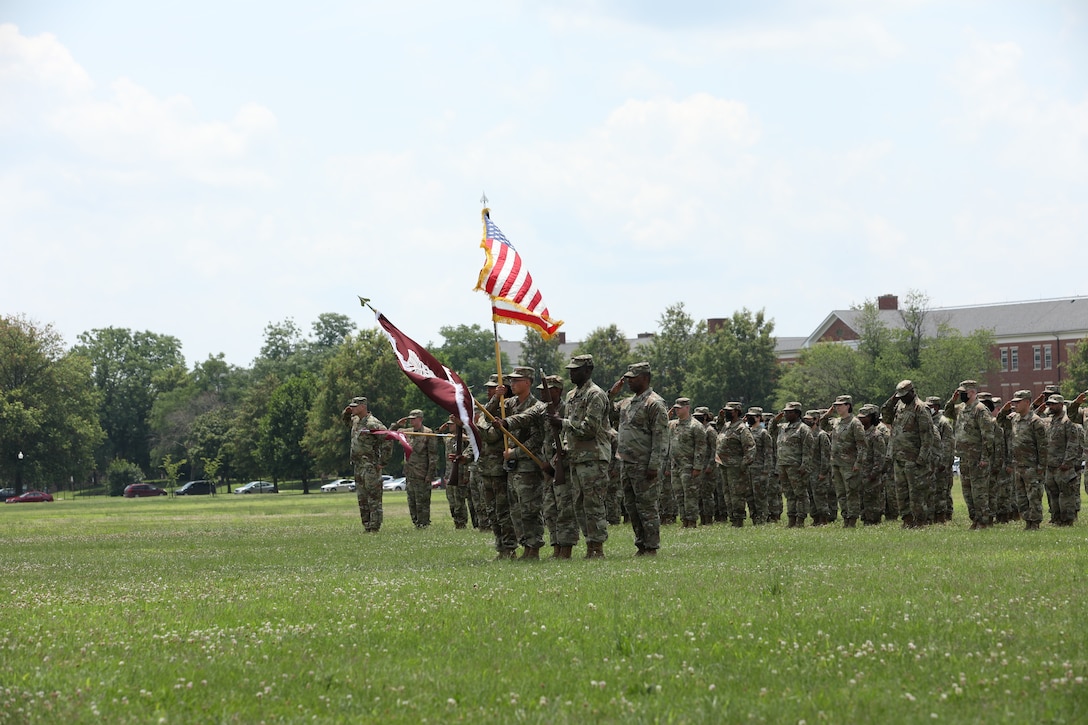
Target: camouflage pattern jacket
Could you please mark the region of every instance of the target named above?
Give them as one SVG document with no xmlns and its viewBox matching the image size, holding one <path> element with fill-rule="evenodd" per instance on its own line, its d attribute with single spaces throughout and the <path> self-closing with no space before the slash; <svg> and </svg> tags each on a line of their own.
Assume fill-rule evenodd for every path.
<svg viewBox="0 0 1088 725">
<path fill-rule="evenodd" d="M 816 440 L 810 427 L 802 421 L 798 420 L 792 423 L 781 424 L 778 420 L 772 419 L 771 424 L 771 432 L 777 434 L 778 466 L 797 466 L 807 471 L 815 470 Z"/>
<path fill-rule="evenodd" d="M 563 419 L 562 434 L 563 444 L 570 462 L 577 463 L 588 461 L 610 461 L 611 451 L 608 393 L 590 380 L 566 393 L 564 401 L 566 412 L 560 414 Z"/>
<path fill-rule="evenodd" d="M 701 424 L 693 418 L 689 417 L 685 420 L 676 419 L 669 422 L 669 457 L 674 475 L 678 475 L 684 470 L 702 472 L 706 455 L 706 437 L 705 430 Z"/>
<path fill-rule="evenodd" d="M 755 453 L 755 442 L 752 433 L 742 418 L 732 422 L 724 424 L 718 435 L 716 455 L 716 462 L 724 466 L 736 466 L 747 467 L 753 464 Z"/>
<path fill-rule="evenodd" d="M 997 415 L 997 422 L 1009 435 L 1009 454 L 1010 460 L 1015 466 L 1039 469 L 1038 474 L 1047 467 L 1048 445 L 1047 428 L 1041 417 L 1030 409 L 1026 416 L 1003 410 Z"/>
<path fill-rule="evenodd" d="M 385 425 L 370 413 L 364 419 L 354 415 L 350 417 L 351 432 L 350 451 L 350 460 L 355 465 L 371 464 L 379 468 L 385 465 L 392 453 L 392 441 L 380 436 L 371 435 L 368 431 L 385 429 Z"/>
<path fill-rule="evenodd" d="M 851 413 L 835 422 L 831 432 L 831 459 L 833 465 L 853 467 L 857 463 L 862 450 L 865 444 L 865 432 L 863 426 L 856 416 Z"/>
<path fill-rule="evenodd" d="M 753 460 L 750 471 L 754 474 L 769 475 L 776 470 L 777 455 L 773 437 L 762 424 L 748 428 L 752 434 L 754 443 Z"/>
<path fill-rule="evenodd" d="M 934 440 L 933 431 L 933 417 L 931 412 L 917 397 L 908 405 L 901 400 L 892 396 L 881 409 L 882 422 L 891 428 L 891 454 L 896 462 L 916 462 L 928 466 L 932 459 L 934 447 L 938 445 Z"/>
<path fill-rule="evenodd" d="M 1081 461 L 1083 450 L 1083 432 L 1064 412 L 1059 416 L 1052 416 L 1047 427 L 1048 443 L 1047 466 L 1051 468 L 1058 468 L 1063 467 L 1076 468 Z"/>
<path fill-rule="evenodd" d="M 953 398 L 946 406 L 945 415 L 954 423 L 955 451 L 964 463 L 973 467 L 984 461 L 988 462 L 992 459 L 994 442 L 993 435 L 994 418 L 984 404 L 977 401 L 968 409 L 965 403 L 956 403 Z"/>
<path fill-rule="evenodd" d="M 667 456 L 668 441 L 667 410 L 663 399 L 649 387 L 639 395 L 623 399 L 618 405 L 619 419 L 617 449 L 617 457 L 624 462 L 645 465 L 648 470 L 660 471 Z"/>
</svg>

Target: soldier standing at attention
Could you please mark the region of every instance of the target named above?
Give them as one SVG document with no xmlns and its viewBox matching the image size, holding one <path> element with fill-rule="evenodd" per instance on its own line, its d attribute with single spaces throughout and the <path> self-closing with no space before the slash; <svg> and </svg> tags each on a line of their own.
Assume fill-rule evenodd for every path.
<svg viewBox="0 0 1088 725">
<path fill-rule="evenodd" d="M 810 475 L 810 499 L 812 507 L 813 526 L 822 526 L 832 523 L 831 503 L 834 499 L 834 493 L 831 485 L 830 434 L 817 423 L 822 411 L 813 408 L 805 412 L 803 422 L 811 428 L 814 444 L 813 458 L 809 465 Z"/>
<path fill-rule="evenodd" d="M 689 398 L 683 397 L 676 399 L 673 409 L 676 413 L 676 419 L 669 421 L 670 439 L 670 460 L 673 482 L 679 484 L 680 517 L 684 528 L 696 528 L 698 524 L 700 484 L 705 460 L 706 433 L 704 427 L 691 417 L 691 402 Z"/>
<path fill-rule="evenodd" d="M 753 435 L 743 419 L 742 405 L 738 402 L 728 402 L 719 412 L 718 421 L 720 430 L 717 443 L 716 460 L 719 466 L 726 493 L 729 509 L 728 514 L 733 527 L 742 527 L 745 516 L 745 507 L 750 495 L 751 482 L 747 471 L 753 463 L 755 455 L 755 443 Z"/>
<path fill-rule="evenodd" d="M 934 441 L 932 415 L 917 397 L 912 381 L 904 380 L 898 384 L 894 393 L 883 405 L 881 412 L 884 423 L 891 427 L 891 450 L 894 468 L 894 489 L 903 528 L 921 528 L 931 522 L 930 500 L 932 492 L 931 456 L 938 443 Z"/>
<path fill-rule="evenodd" d="M 971 530 L 985 529 L 991 525 L 990 493 L 989 481 L 990 477 L 989 463 L 993 456 L 994 439 L 993 434 L 993 418 L 989 411 L 978 399 L 977 381 L 973 380 L 964 380 L 945 405 L 945 415 L 953 422 L 955 431 L 956 451 L 960 458 L 961 487 L 972 523 Z"/>
<path fill-rule="evenodd" d="M 699 479 L 699 512 L 701 521 L 704 526 L 713 524 L 716 518 L 715 503 L 716 490 L 718 482 L 717 467 L 714 461 L 716 450 L 717 433 L 712 422 L 709 409 L 705 406 L 698 406 L 695 411 L 695 417 L 703 429 L 705 437 L 705 444 L 701 475 Z"/>
<path fill-rule="evenodd" d="M 409 425 L 411 429 L 407 437 L 412 449 L 412 454 L 405 463 L 404 469 L 410 514 L 413 524 L 418 528 L 427 528 L 430 524 L 430 510 L 432 483 L 437 471 L 438 449 L 437 442 L 431 429 L 423 425 L 421 409 L 414 409 L 405 417 L 400 419 L 392 426 L 392 430 L 397 430 Z M 412 432 L 423 435 L 411 435 Z"/>
<path fill-rule="evenodd" d="M 862 424 L 853 414 L 852 397 L 848 395 L 839 395 L 824 415 L 826 419 L 833 411 L 837 417 L 831 432 L 831 453 L 833 486 L 844 518 L 844 528 L 856 528 L 856 524 L 861 512 L 861 487 L 859 457 L 865 444 L 865 432 Z"/>
<path fill-rule="evenodd" d="M 561 413 L 550 416 L 550 424 L 561 433 L 569 469 L 569 486 L 573 513 L 581 511 L 584 518 L 587 547 L 586 559 L 604 558 L 603 547 L 608 538 L 608 471 L 612 450 L 608 394 L 591 380 L 594 367 L 592 354 L 574 356 L 567 366 L 569 378 L 575 387 L 566 394 Z M 565 559 L 570 557 L 570 547 L 565 548 Z M 577 541 L 576 526 L 574 532 Z"/>
<path fill-rule="evenodd" d="M 578 524 L 575 513 L 569 466 L 569 458 L 562 441 L 560 431 L 554 427 L 545 430 L 541 459 L 546 463 L 543 496 L 543 514 L 553 551 L 553 558 L 571 558 L 572 549 L 578 542 Z M 551 417 L 564 415 L 565 405 L 562 399 L 564 383 L 558 375 L 547 375 L 537 387 L 547 408 L 546 414 Z"/>
<path fill-rule="evenodd" d="M 779 477 L 777 462 L 777 436 L 769 433 L 771 444 L 770 460 L 768 464 L 768 472 L 766 476 L 766 522 L 776 522 L 780 520 L 784 509 L 783 504 L 783 485 Z M 768 429 L 774 414 L 766 412 L 762 414 L 763 427 Z"/>
<path fill-rule="evenodd" d="M 539 465 L 524 450 L 512 444 L 503 453 L 509 475 L 509 483 L 516 495 L 521 522 L 519 543 L 523 546 L 522 559 L 539 559 L 539 550 L 544 545 L 543 502 L 543 473 Z M 534 371 L 531 367 L 517 366 L 508 377 L 514 398 L 506 401 L 507 411 L 501 424 L 539 459 L 543 454 L 543 446 L 545 434 L 546 405 L 531 395 Z"/>
<path fill-rule="evenodd" d="M 781 506 L 781 490 L 777 481 L 775 446 L 774 438 L 768 431 L 764 422 L 763 410 L 759 407 L 750 407 L 745 415 L 745 422 L 748 426 L 755 444 L 753 461 L 749 469 L 749 495 L 748 504 L 753 525 L 762 525 L 770 520 L 776 505 Z"/>
<path fill-rule="evenodd" d="M 788 519 L 788 528 L 804 527 L 809 505 L 809 487 L 812 472 L 815 468 L 816 442 L 809 427 L 802 419 L 802 407 L 800 402 L 793 401 L 788 403 L 771 421 L 771 431 L 777 435 L 777 464 L 778 476 L 786 495 L 786 508 Z M 818 512 L 812 511 L 814 523 L 819 521 Z M 785 425 L 780 423 L 784 417 Z"/>
<path fill-rule="evenodd" d="M 1048 397 L 1046 402 L 1050 413 L 1049 423 L 1047 427 L 1048 442 L 1046 486 L 1051 502 L 1057 501 L 1057 505 L 1052 513 L 1052 522 L 1058 526 L 1072 526 L 1077 518 L 1076 501 L 1079 497 L 1079 468 L 1083 451 L 1083 433 L 1065 412 L 1065 400 L 1061 394 L 1053 394 Z"/>
<path fill-rule="evenodd" d="M 385 429 L 384 424 L 369 413 L 367 397 L 354 397 L 342 413 L 342 420 L 351 427 L 350 458 L 353 465 L 359 511 L 365 532 L 378 532 L 383 520 L 381 471 L 392 452 L 392 443 L 386 439 L 370 434 L 370 431 Z"/>
<path fill-rule="evenodd" d="M 663 463 L 668 443 L 667 412 L 664 401 L 650 386 L 651 374 L 648 361 L 629 365 L 627 372 L 609 390 L 610 400 L 616 396 L 625 382 L 634 395 L 620 402 L 617 450 L 616 454 L 621 463 L 621 481 L 626 509 L 631 521 L 638 556 L 655 555 L 660 546 L 660 520 L 657 506 L 659 473 Z"/>
<path fill-rule="evenodd" d="M 886 509 L 886 490 L 884 478 L 884 472 L 887 453 L 887 441 L 885 437 L 879 409 L 873 403 L 861 406 L 857 416 L 865 431 L 865 444 L 859 452 L 859 476 L 861 488 L 861 520 L 865 526 L 878 525 Z"/>
<path fill-rule="evenodd" d="M 507 472 L 504 468 L 503 453 L 505 449 L 503 431 L 490 420 L 484 413 L 480 412 L 475 420 L 482 442 L 479 460 L 476 465 L 476 474 L 480 479 L 485 505 L 494 535 L 497 560 L 514 558 L 517 545 L 517 538 L 512 522 Z M 489 399 L 488 407 L 497 406 L 498 399 L 497 392 L 499 387 L 496 375 L 492 375 L 485 385 Z"/>
<path fill-rule="evenodd" d="M 1015 392 L 1011 400 L 1002 407 L 997 416 L 997 424 L 1010 434 L 1010 461 L 1013 465 L 1013 474 L 1015 497 L 1020 507 L 1020 514 L 1025 522 L 1025 530 L 1039 530 L 1042 517 L 1041 501 L 1047 467 L 1048 443 L 1047 428 L 1042 419 L 1033 411 L 1031 403 L 1032 395 L 1028 389 Z"/>
<path fill-rule="evenodd" d="M 939 448 L 936 458 L 934 478 L 933 519 L 935 523 L 944 523 L 952 520 L 952 498 L 954 450 L 955 441 L 953 423 L 941 412 L 943 401 L 939 396 L 930 396 L 925 400 L 936 425 Z"/>
<path fill-rule="evenodd" d="M 448 422 L 439 427 L 440 431 L 449 429 L 453 434 L 444 439 L 444 449 L 446 460 L 444 478 L 446 496 L 455 529 L 466 529 L 468 520 L 468 497 L 469 467 L 471 459 L 471 451 L 466 455 L 467 444 L 462 429 L 457 423 L 456 417 L 450 414 Z M 461 438 L 461 455 L 457 453 L 458 438 Z M 453 477 L 455 461 L 457 465 L 456 478 Z"/>
</svg>

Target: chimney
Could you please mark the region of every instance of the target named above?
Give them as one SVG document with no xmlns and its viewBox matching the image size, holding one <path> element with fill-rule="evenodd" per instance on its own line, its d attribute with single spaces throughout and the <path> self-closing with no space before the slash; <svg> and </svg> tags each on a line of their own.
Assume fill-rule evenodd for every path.
<svg viewBox="0 0 1088 725">
<path fill-rule="evenodd" d="M 877 301 L 879 310 L 898 310 L 898 296 L 890 294 L 886 294 L 878 297 Z"/>
<path fill-rule="evenodd" d="M 566 344 L 566 331 L 560 331 L 557 333 L 558 339 L 558 344 L 561 345 Z"/>
<path fill-rule="evenodd" d="M 707 329 L 708 333 L 714 333 L 723 326 L 724 322 L 724 318 L 707 318 Z"/>
</svg>

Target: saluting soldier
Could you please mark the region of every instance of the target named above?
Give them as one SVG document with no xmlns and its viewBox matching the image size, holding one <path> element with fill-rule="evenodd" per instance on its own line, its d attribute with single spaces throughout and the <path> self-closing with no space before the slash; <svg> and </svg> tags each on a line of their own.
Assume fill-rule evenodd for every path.
<svg viewBox="0 0 1088 725">
<path fill-rule="evenodd" d="M 933 519 L 935 523 L 943 523 L 951 521 L 953 508 L 951 493 L 953 482 L 953 466 L 955 454 L 955 437 L 953 423 L 942 413 L 943 401 L 939 396 L 930 396 L 925 400 L 933 418 L 939 443 L 935 462 L 933 508 L 934 514 Z"/>
<path fill-rule="evenodd" d="M 1036 414 L 1031 405 L 1032 393 L 1028 390 L 1018 390 L 998 412 L 997 424 L 1010 434 L 1010 461 L 1013 467 L 1013 477 L 1016 499 L 1020 506 L 1020 514 L 1024 521 L 1026 530 L 1039 530 L 1042 517 L 1042 495 L 1047 467 L 1048 445 L 1047 429 L 1041 417 Z"/>
<path fill-rule="evenodd" d="M 802 407 L 800 402 L 791 401 L 771 420 L 771 430 L 777 441 L 777 466 L 778 478 L 786 494 L 786 504 L 789 528 L 804 527 L 808 511 L 811 475 L 816 466 L 816 442 L 809 427 L 802 419 Z M 813 510 L 814 523 L 819 520 L 819 515 Z M 785 424 L 780 423 L 784 418 Z"/>
<path fill-rule="evenodd" d="M 706 431 L 691 415 L 691 400 L 686 397 L 676 398 L 673 408 L 677 417 L 669 422 L 670 436 L 670 459 L 673 483 L 679 483 L 681 504 L 680 515 L 683 528 L 696 528 L 698 524 L 701 476 L 705 462 Z"/>
<path fill-rule="evenodd" d="M 1056 501 L 1057 505 L 1052 514 L 1052 523 L 1058 526 L 1072 526 L 1077 517 L 1075 497 L 1079 499 L 1079 471 L 1083 450 L 1083 433 L 1065 412 L 1065 400 L 1061 394 L 1052 394 L 1046 400 L 1050 415 L 1050 421 L 1047 427 L 1048 443 L 1046 487 L 1052 502 Z"/>
<path fill-rule="evenodd" d="M 370 432 L 385 429 L 384 424 L 369 412 L 367 397 L 358 396 L 352 399 L 342 413 L 342 420 L 351 427 L 350 458 L 353 465 L 358 505 L 364 532 L 379 532 L 383 519 L 381 470 L 392 454 L 392 442 Z"/>
<path fill-rule="evenodd" d="M 726 491 L 729 517 L 733 527 L 742 527 L 745 516 L 745 507 L 750 495 L 751 484 L 747 469 L 754 463 L 755 449 L 754 438 L 750 430 L 743 420 L 743 408 L 739 402 L 728 402 L 719 412 L 718 420 L 720 429 L 717 444 L 716 458 Z"/>
<path fill-rule="evenodd" d="M 859 457 L 865 442 L 865 432 L 862 424 L 853 413 L 852 395 L 839 395 L 821 420 L 834 413 L 838 418 L 833 424 L 831 435 L 832 480 L 837 499 L 844 518 L 844 528 L 856 528 L 856 524 L 861 512 L 861 486 Z"/>
<path fill-rule="evenodd" d="M 774 511 L 781 503 L 782 498 L 776 470 L 775 440 L 764 423 L 764 413 L 761 407 L 755 406 L 749 408 L 745 416 L 745 422 L 752 434 L 755 445 L 753 461 L 749 468 L 749 492 L 748 506 L 753 525 L 762 525 L 775 518 Z"/>
<path fill-rule="evenodd" d="M 961 487 L 972 523 L 971 530 L 987 528 L 991 525 L 990 490 L 990 462 L 993 456 L 994 439 L 993 432 L 994 423 L 991 414 L 978 399 L 978 385 L 976 380 L 964 380 L 946 403 L 944 413 L 954 424 L 957 454 L 960 458 Z"/>
<path fill-rule="evenodd" d="M 930 523 L 932 513 L 929 508 L 932 491 L 931 457 L 935 446 L 932 414 L 918 398 L 912 380 L 903 380 L 897 385 L 894 393 L 884 404 L 881 411 L 883 422 L 891 427 L 891 452 L 894 469 L 894 488 L 898 511 L 902 517 L 902 528 L 920 528 Z"/>
</svg>

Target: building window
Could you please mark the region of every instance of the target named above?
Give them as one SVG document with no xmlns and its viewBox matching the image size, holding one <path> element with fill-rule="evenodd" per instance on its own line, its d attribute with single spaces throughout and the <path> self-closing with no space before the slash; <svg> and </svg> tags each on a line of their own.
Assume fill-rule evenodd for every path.
<svg viewBox="0 0 1088 725">
<path fill-rule="evenodd" d="M 1037 345 L 1033 347 L 1033 359 L 1034 369 L 1038 370 L 1042 369 L 1041 360 L 1041 347 Z"/>
<path fill-rule="evenodd" d="M 1010 365 L 1010 371 L 1015 372 L 1019 371 L 1019 364 L 1018 347 L 1011 348 Z"/>
<path fill-rule="evenodd" d="M 1008 348 L 1000 348 L 1000 368 L 1001 372 L 1007 372 L 1009 369 L 1009 361 Z"/>
<path fill-rule="evenodd" d="M 1052 369 L 1052 345 L 1048 344 L 1043 346 L 1043 363 L 1044 369 Z"/>
</svg>

